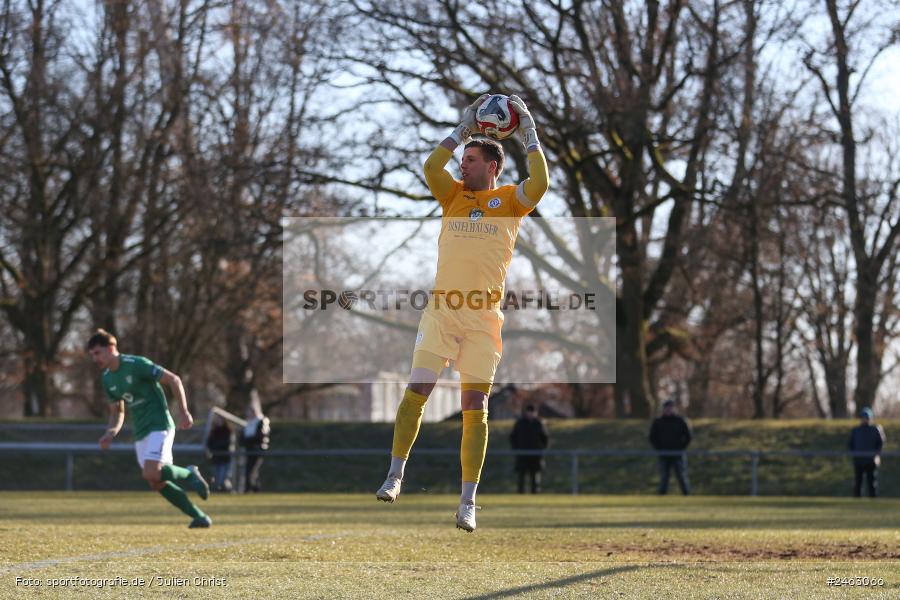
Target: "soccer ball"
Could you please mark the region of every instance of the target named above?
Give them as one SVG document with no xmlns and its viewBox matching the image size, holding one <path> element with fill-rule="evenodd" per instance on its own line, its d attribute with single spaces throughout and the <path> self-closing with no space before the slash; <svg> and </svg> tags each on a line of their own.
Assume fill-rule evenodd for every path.
<svg viewBox="0 0 900 600">
<path fill-rule="evenodd" d="M 489 137 L 499 140 L 505 139 L 514 133 L 519 124 L 519 118 L 508 96 L 500 94 L 492 94 L 477 109 L 475 118 L 477 127 L 481 133 Z"/>
</svg>

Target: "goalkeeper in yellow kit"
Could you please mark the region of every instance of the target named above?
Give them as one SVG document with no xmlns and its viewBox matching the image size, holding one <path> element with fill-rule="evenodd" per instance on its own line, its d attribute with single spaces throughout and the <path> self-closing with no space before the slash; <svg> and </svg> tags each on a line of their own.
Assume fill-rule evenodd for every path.
<svg viewBox="0 0 900 600">
<path fill-rule="evenodd" d="M 431 299 L 421 318 L 416 339 L 410 379 L 397 413 L 389 472 L 386 480 L 375 496 L 380 500 L 393 503 L 399 495 L 407 459 L 418 432 L 426 401 L 442 370 L 452 361 L 460 374 L 463 427 L 461 446 L 462 490 L 456 521 L 457 527 L 470 532 L 476 530 L 475 497 L 487 447 L 487 399 L 502 352 L 501 331 L 503 315 L 500 309 L 507 271 L 521 220 L 535 207 L 548 188 L 547 165 L 538 140 L 533 119 L 522 100 L 516 96 L 509 97 L 520 120 L 517 133 L 526 147 L 530 177 L 519 184 L 497 187 L 496 183 L 505 163 L 501 144 L 489 139 L 470 140 L 471 132 L 476 131 L 475 112 L 488 95 L 484 95 L 464 110 L 462 122 L 430 155 L 424 164 L 424 174 L 431 193 L 443 209 L 436 280 Z M 465 145 L 461 166 L 462 182 L 455 179 L 444 169 L 459 144 Z"/>
</svg>

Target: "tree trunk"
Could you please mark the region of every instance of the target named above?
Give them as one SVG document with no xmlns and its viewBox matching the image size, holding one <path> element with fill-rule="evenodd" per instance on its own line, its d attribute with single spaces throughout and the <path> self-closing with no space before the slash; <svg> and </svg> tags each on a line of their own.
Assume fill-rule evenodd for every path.
<svg viewBox="0 0 900 600">
<path fill-rule="evenodd" d="M 706 411 L 708 403 L 708 397 L 711 380 L 710 365 L 708 359 L 695 363 L 694 369 L 688 379 L 688 396 L 689 400 L 687 412 L 689 417 L 696 418 L 707 416 Z"/>
<path fill-rule="evenodd" d="M 856 322 L 857 354 L 857 383 L 855 393 L 855 401 L 857 411 L 865 407 L 873 407 L 875 400 L 875 396 L 880 380 L 880 357 L 875 347 L 874 338 L 874 317 L 877 288 L 877 280 L 862 272 L 858 278 L 857 289 Z"/>
<path fill-rule="evenodd" d="M 753 293 L 754 335 L 755 359 L 755 378 L 753 386 L 753 419 L 760 419 L 765 417 L 764 397 L 767 377 L 765 373 L 764 354 L 764 304 L 760 282 L 759 247 L 759 237 L 760 231 L 758 206 L 755 199 L 751 199 L 749 210 L 751 218 L 751 225 L 750 238 L 751 242 L 750 253 L 750 271 Z"/>
<path fill-rule="evenodd" d="M 617 344 L 617 398 L 621 398 L 621 407 L 617 404 L 617 416 L 644 418 L 649 417 L 652 412 L 653 397 L 649 385 L 646 355 L 645 333 L 641 316 L 641 304 L 639 300 L 628 302 L 628 294 L 623 292 L 623 301 L 626 324 L 620 335 L 620 344 Z"/>
<path fill-rule="evenodd" d="M 818 391 L 816 372 L 813 366 L 813 362 L 808 353 L 805 357 L 808 373 L 813 406 L 819 418 L 825 419 L 829 416 L 822 405 Z"/>
<path fill-rule="evenodd" d="M 54 412 L 52 386 L 48 361 L 44 356 L 37 354 L 25 361 L 26 371 L 22 389 L 25 396 L 24 409 L 24 417 L 30 417 L 39 416 L 44 417 L 53 416 Z"/>
<path fill-rule="evenodd" d="M 778 284 L 777 295 L 775 299 L 775 348 L 776 352 L 775 365 L 776 382 L 772 398 L 772 417 L 777 419 L 781 417 L 787 402 L 782 399 L 785 376 L 785 347 L 787 343 L 785 328 L 786 314 L 790 307 L 785 308 L 785 297 L 787 281 L 787 275 L 785 267 L 786 241 L 785 233 L 782 229 L 779 233 L 779 251 Z M 775 216 L 779 216 L 778 211 Z"/>
<path fill-rule="evenodd" d="M 622 312 L 617 317 L 617 388 L 621 389 L 623 414 L 617 416 L 645 418 L 652 414 L 654 401 L 649 384 L 646 351 L 646 320 L 643 311 L 642 258 L 633 224 L 622 228 L 617 244 L 617 251 L 620 259 L 622 282 L 621 301 L 617 307 L 617 312 Z M 620 407 L 617 401 L 617 414 Z"/>
<path fill-rule="evenodd" d="M 839 419 L 848 417 L 847 396 L 847 387 L 845 369 L 842 365 L 830 364 L 824 367 L 826 385 L 827 385 L 829 409 L 831 418 Z"/>
<path fill-rule="evenodd" d="M 623 388 L 624 382 L 621 383 L 617 382 L 614 386 L 614 416 L 617 418 L 623 418 L 627 416 L 627 411 L 628 407 L 626 401 L 624 387 Z"/>
<path fill-rule="evenodd" d="M 232 323 L 229 327 L 226 335 L 227 353 L 227 360 L 225 372 L 228 382 L 228 387 L 226 397 L 226 410 L 235 414 L 241 415 L 250 404 L 255 388 L 255 375 L 249 348 L 243 328 L 238 323 Z"/>
</svg>

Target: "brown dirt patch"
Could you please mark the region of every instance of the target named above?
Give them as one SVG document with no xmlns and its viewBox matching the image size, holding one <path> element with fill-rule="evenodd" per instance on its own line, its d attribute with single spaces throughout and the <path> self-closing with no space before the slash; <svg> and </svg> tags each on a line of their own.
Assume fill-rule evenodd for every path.
<svg viewBox="0 0 900 600">
<path fill-rule="evenodd" d="M 600 554 L 612 558 L 622 554 L 647 556 L 657 560 L 663 559 L 704 561 L 779 560 L 793 560 L 797 559 L 863 561 L 900 560 L 900 549 L 877 543 L 834 543 L 806 546 L 786 545 L 782 547 L 766 546 L 728 546 L 684 543 L 666 540 L 639 545 L 626 545 L 613 543 L 603 544 L 573 544 L 564 546 L 566 550 L 582 553 Z"/>
</svg>

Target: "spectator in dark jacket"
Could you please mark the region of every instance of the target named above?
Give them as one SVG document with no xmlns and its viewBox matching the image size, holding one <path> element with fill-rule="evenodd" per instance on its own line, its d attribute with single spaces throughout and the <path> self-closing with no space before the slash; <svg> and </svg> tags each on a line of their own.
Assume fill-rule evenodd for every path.
<svg viewBox="0 0 900 600">
<path fill-rule="evenodd" d="M 260 470 L 263 460 L 263 453 L 269 448 L 270 438 L 270 428 L 269 419 L 263 415 L 261 408 L 255 398 L 247 410 L 247 424 L 242 430 L 240 443 L 246 450 L 246 478 L 245 487 L 246 491 L 260 492 L 261 488 L 260 477 Z"/>
<path fill-rule="evenodd" d="M 874 414 L 870 408 L 863 408 L 860 412 L 861 423 L 851 431 L 848 447 L 851 452 L 865 452 L 870 454 L 853 457 L 855 474 L 854 487 L 854 497 L 861 497 L 863 479 L 865 475 L 868 483 L 868 495 L 873 498 L 877 496 L 878 480 L 878 468 L 880 464 L 880 453 L 886 440 L 882 426 L 873 424 Z"/>
<path fill-rule="evenodd" d="M 232 486 L 229 476 L 231 461 L 230 457 L 232 437 L 232 431 L 227 422 L 221 416 L 216 415 L 213 420 L 213 424 L 209 431 L 206 441 L 207 454 L 214 468 L 213 485 L 215 491 L 229 491 Z"/>
<path fill-rule="evenodd" d="M 676 414 L 674 400 L 667 400 L 663 405 L 663 414 L 654 420 L 651 427 L 649 437 L 650 442 L 657 451 L 667 453 L 659 455 L 658 462 L 660 479 L 658 491 L 660 495 L 667 494 L 670 470 L 674 468 L 676 477 L 683 494 L 688 496 L 690 489 L 687 474 L 687 458 L 684 452 L 692 440 L 692 433 L 690 425 L 686 418 Z"/>
<path fill-rule="evenodd" d="M 527 405 L 523 411 L 523 415 L 517 420 L 510 435 L 511 447 L 516 450 L 542 450 L 547 447 L 549 439 L 544 424 L 538 417 L 536 409 L 533 405 Z M 516 455 L 516 470 L 518 474 L 518 492 L 521 494 L 525 493 L 525 487 L 526 475 L 530 480 L 531 493 L 535 494 L 540 492 L 541 482 L 541 473 L 544 466 L 544 460 L 542 454 Z"/>
</svg>

